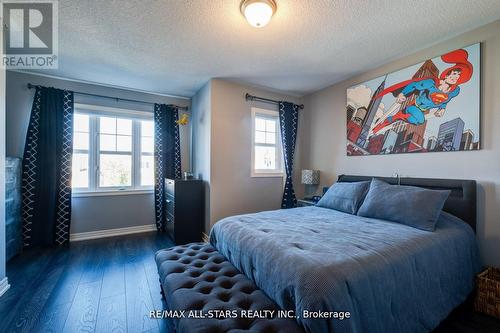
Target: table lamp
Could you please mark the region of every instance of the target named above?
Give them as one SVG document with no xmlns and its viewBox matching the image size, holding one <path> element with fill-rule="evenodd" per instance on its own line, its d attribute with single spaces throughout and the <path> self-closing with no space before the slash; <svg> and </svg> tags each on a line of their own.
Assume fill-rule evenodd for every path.
<svg viewBox="0 0 500 333">
<path fill-rule="evenodd" d="M 309 185 L 318 185 L 320 182 L 320 171 L 318 170 L 302 170 L 302 184 Z"/>
<path fill-rule="evenodd" d="M 306 196 L 315 194 L 313 189 L 312 193 L 313 194 L 309 193 L 308 188 L 312 187 L 312 185 L 316 185 L 320 184 L 320 171 L 318 170 L 302 170 L 301 176 L 301 183 L 305 185 L 305 192 Z"/>
</svg>

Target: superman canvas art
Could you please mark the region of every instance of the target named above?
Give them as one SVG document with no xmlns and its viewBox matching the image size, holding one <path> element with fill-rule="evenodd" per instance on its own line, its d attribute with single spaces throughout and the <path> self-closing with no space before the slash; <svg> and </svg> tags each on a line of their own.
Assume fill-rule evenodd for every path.
<svg viewBox="0 0 500 333">
<path fill-rule="evenodd" d="M 440 56 L 421 63 L 351 87 L 347 91 L 347 155 L 370 155 L 404 153 L 476 150 L 480 148 L 480 44 L 475 44 L 470 46 L 448 52 Z"/>
</svg>

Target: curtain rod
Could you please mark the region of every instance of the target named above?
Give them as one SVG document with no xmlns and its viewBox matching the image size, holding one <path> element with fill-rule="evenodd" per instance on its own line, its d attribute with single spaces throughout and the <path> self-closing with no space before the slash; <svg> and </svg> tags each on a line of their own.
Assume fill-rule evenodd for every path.
<svg viewBox="0 0 500 333">
<path fill-rule="evenodd" d="M 248 101 L 258 101 L 267 103 L 276 104 L 276 105 L 280 103 L 280 101 L 264 98 L 252 95 L 251 95 L 248 93 L 246 93 L 245 98 Z M 300 108 L 298 109 L 304 109 L 304 105 L 302 104 L 297 106 Z"/>
<path fill-rule="evenodd" d="M 155 103 L 143 101 L 124 98 L 113 97 L 95 94 L 90 93 L 74 92 L 81 95 L 83 95 L 97 97 L 112 99 L 114 99 L 118 102 L 119 101 L 124 101 L 131 102 L 154 105 Z M 184 111 L 188 111 L 188 107 L 187 106 L 183 107 L 172 104 L 168 104 L 168 106 L 173 107 L 177 107 L 179 111 L 180 110 Z M 37 87 L 34 85 L 30 83 L 27 84 L 28 89 L 32 89 Z"/>
</svg>

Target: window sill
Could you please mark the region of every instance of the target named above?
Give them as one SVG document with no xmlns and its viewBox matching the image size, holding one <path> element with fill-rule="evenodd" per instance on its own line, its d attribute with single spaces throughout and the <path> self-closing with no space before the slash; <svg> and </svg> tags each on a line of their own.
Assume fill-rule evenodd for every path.
<svg viewBox="0 0 500 333">
<path fill-rule="evenodd" d="M 81 192 L 72 192 L 72 196 L 73 198 L 78 197 L 88 197 L 109 196 L 134 195 L 153 194 L 155 190 L 151 189 L 142 189 L 138 190 L 119 190 L 103 191 Z"/>
<path fill-rule="evenodd" d="M 284 176 L 284 174 L 282 173 L 252 173 L 251 176 L 253 178 L 283 178 Z"/>
</svg>

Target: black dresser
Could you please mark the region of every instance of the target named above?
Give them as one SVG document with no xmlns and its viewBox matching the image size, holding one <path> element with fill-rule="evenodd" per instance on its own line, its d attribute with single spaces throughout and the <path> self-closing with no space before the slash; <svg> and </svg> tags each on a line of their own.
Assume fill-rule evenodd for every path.
<svg viewBox="0 0 500 333">
<path fill-rule="evenodd" d="M 205 215 L 204 204 L 204 185 L 202 180 L 179 180 L 165 179 L 166 229 L 173 241 L 177 244 L 183 244 L 202 241 L 202 235 L 204 227 L 204 219 Z"/>
</svg>

